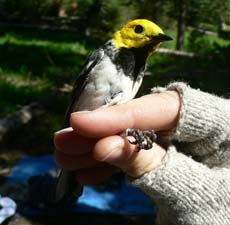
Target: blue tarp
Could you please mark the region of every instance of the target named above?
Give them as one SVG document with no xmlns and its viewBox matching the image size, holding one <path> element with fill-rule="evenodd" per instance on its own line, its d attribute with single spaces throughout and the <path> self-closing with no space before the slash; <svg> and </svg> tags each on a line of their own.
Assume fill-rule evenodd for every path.
<svg viewBox="0 0 230 225">
<path fill-rule="evenodd" d="M 123 215 L 152 214 L 155 212 L 154 206 L 150 198 L 140 190 L 130 186 L 127 186 L 124 179 L 121 184 L 117 189 L 109 190 L 105 190 L 101 191 L 93 186 L 85 186 L 83 194 L 73 206 L 72 211 L 77 212 L 87 212 L 98 213 L 98 212 L 119 214 Z M 36 157 L 26 157 L 18 161 L 18 162 L 14 167 L 7 181 L 8 183 L 12 183 L 20 181 L 27 181 L 31 177 L 37 175 L 41 175 L 46 173 L 53 169 L 57 168 L 57 166 L 53 159 L 53 155 L 46 155 L 48 156 Z"/>
</svg>

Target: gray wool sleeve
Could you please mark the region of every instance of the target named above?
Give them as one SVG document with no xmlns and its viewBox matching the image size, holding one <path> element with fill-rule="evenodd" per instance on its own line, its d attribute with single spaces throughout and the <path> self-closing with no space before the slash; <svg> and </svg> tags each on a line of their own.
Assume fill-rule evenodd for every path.
<svg viewBox="0 0 230 225">
<path fill-rule="evenodd" d="M 164 90 L 176 90 L 179 94 L 181 98 L 181 106 L 178 124 L 172 135 L 172 139 L 176 140 L 176 144 L 169 147 L 165 157 L 161 165 L 153 170 L 136 179 L 129 178 L 129 182 L 133 185 L 140 188 L 144 191 L 155 201 L 158 210 L 157 225 L 230 225 L 230 125 L 230 101 L 201 91 L 193 89 L 183 83 L 173 83 L 164 89 L 154 89 L 153 91 L 158 92 Z"/>
<path fill-rule="evenodd" d="M 164 90 L 174 90 L 179 93 L 181 100 L 181 106 L 178 124 L 170 139 L 176 140 L 177 150 L 191 156 L 195 159 L 211 167 L 228 165 L 230 163 L 225 159 L 230 157 L 230 150 L 229 152 L 230 144 L 230 100 L 224 99 L 208 93 L 203 92 L 199 90 L 193 89 L 184 83 L 180 82 L 176 82 L 168 85 Z M 152 92 L 157 92 L 162 91 L 162 89 L 156 88 Z"/>
<path fill-rule="evenodd" d="M 130 182 L 136 187 L 140 188 L 152 198 L 158 208 L 157 225 L 230 225 L 230 169 L 211 169 L 204 165 L 195 161 L 181 153 L 177 152 L 174 146 L 170 146 L 167 155 L 162 163 L 159 167 L 137 179 L 130 179 Z"/>
<path fill-rule="evenodd" d="M 179 93 L 181 100 L 181 105 L 180 116 L 174 137 L 180 141 L 190 142 L 199 141 L 205 138 L 207 142 L 213 141 L 209 144 L 215 148 L 219 149 L 219 143 L 227 139 L 230 134 L 230 100 L 224 99 L 208 93 L 200 91 L 199 89 L 193 89 L 183 83 L 177 82 L 179 83 L 173 83 L 168 86 L 166 90 L 175 90 Z M 212 136 L 212 140 L 207 140 L 211 136 Z"/>
</svg>

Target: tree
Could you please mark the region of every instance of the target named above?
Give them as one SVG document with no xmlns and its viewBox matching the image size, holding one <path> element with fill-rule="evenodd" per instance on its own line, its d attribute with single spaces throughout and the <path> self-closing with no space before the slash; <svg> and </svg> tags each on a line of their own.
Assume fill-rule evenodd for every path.
<svg viewBox="0 0 230 225">
<path fill-rule="evenodd" d="M 186 10 L 187 4 L 186 0 L 179 0 L 179 13 L 177 25 L 177 36 L 176 49 L 178 50 L 182 50 L 184 46 L 184 36 L 186 28 L 186 16 L 187 8 Z"/>
</svg>

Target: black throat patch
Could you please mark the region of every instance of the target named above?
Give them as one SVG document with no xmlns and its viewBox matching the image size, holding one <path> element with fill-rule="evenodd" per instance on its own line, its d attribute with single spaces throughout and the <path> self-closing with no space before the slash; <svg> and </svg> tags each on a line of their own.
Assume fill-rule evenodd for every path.
<svg viewBox="0 0 230 225">
<path fill-rule="evenodd" d="M 141 48 L 129 48 L 131 49 L 126 48 L 116 49 L 112 42 L 107 42 L 104 49 L 107 54 L 111 59 L 112 61 L 116 66 L 118 70 L 123 70 L 124 73 L 128 76 L 135 81 L 136 80 L 140 77 L 144 76 L 144 72 L 146 67 L 146 60 L 148 55 L 150 51 L 153 47 L 153 45 L 145 46 Z"/>
</svg>

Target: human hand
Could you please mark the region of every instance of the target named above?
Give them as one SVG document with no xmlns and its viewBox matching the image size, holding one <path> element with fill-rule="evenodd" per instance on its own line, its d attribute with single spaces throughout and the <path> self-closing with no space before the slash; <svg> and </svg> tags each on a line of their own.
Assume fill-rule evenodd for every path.
<svg viewBox="0 0 230 225">
<path fill-rule="evenodd" d="M 89 112 L 80 112 L 72 114 L 70 120 L 71 128 L 63 129 L 55 134 L 54 141 L 56 148 L 55 154 L 57 162 L 64 168 L 68 170 L 77 170 L 76 179 L 83 185 L 96 183 L 110 176 L 118 169 L 120 169 L 130 176 L 136 178 L 153 169 L 160 165 L 166 153 L 165 149 L 155 143 L 152 150 L 144 150 L 138 151 L 136 146 L 129 143 L 128 138 L 118 135 L 128 128 L 132 128 L 144 130 L 148 130 L 152 129 L 157 132 L 162 131 L 170 131 L 176 126 L 180 108 L 180 99 L 178 93 L 174 91 L 166 91 L 158 94 L 150 94 L 121 105 L 117 105 L 106 108 L 102 108 Z"/>
</svg>

